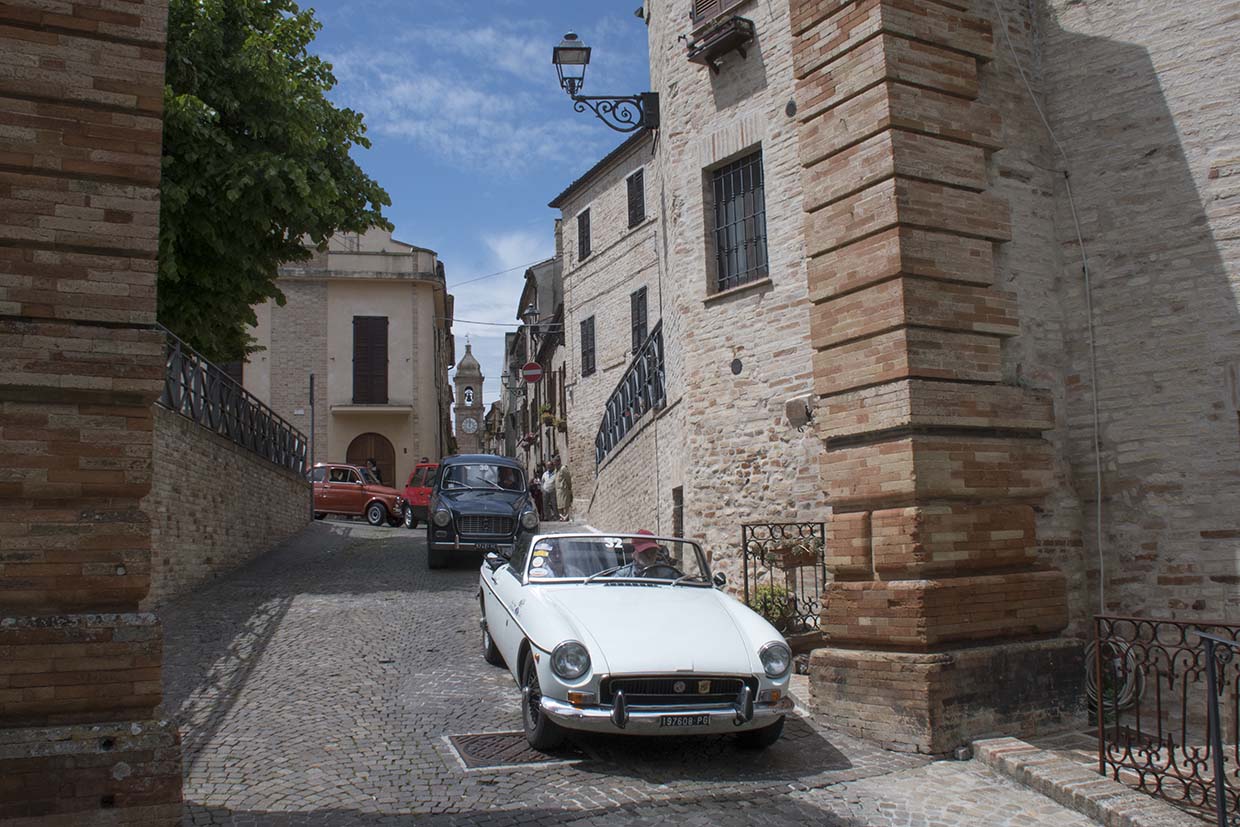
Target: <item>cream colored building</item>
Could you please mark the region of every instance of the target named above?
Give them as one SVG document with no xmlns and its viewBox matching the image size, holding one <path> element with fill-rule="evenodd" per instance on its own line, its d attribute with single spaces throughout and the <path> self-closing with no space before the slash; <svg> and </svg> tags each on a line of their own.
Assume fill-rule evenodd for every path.
<svg viewBox="0 0 1240 827">
<path fill-rule="evenodd" d="M 315 375 L 314 460 L 362 462 L 374 457 L 386 483 L 401 486 L 421 457 L 436 459 L 447 451 L 449 431 L 447 412 L 451 397 L 446 374 L 455 360 L 451 329 L 452 297 L 446 292 L 444 269 L 435 252 L 393 239 L 390 232 L 374 229 L 364 234 L 340 234 L 331 239 L 328 249 L 307 262 L 281 268 L 279 284 L 288 302 L 282 307 L 270 301 L 256 308 L 258 323 L 252 334 L 262 349 L 251 356 L 244 369 L 244 386 L 307 434 L 311 431 L 309 376 Z"/>
</svg>

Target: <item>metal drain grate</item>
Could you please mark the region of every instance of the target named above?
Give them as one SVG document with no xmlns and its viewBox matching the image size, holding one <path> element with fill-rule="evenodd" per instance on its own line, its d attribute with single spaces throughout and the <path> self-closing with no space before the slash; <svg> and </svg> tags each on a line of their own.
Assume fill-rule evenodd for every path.
<svg viewBox="0 0 1240 827">
<path fill-rule="evenodd" d="M 446 739 L 466 770 L 491 769 L 555 763 L 579 760 L 586 756 L 575 746 L 568 742 L 553 753 L 538 752 L 530 747 L 522 731 L 479 733 L 446 736 Z"/>
</svg>

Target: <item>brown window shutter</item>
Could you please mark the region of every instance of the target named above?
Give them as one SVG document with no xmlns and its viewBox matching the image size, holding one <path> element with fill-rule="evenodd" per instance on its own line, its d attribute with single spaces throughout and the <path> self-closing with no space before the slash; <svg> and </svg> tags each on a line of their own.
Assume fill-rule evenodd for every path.
<svg viewBox="0 0 1240 827">
<path fill-rule="evenodd" d="M 386 404 L 388 400 L 387 378 L 388 374 L 388 317 L 362 317 L 354 317 L 353 402 L 359 404 Z"/>
<path fill-rule="evenodd" d="M 694 0 L 692 8 L 691 16 L 693 23 L 700 23 L 710 19 L 717 15 L 720 10 L 721 0 Z"/>
</svg>

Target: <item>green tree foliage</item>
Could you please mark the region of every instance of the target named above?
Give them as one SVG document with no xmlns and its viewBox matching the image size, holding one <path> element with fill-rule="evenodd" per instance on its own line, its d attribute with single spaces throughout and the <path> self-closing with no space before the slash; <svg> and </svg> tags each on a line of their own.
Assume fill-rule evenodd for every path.
<svg viewBox="0 0 1240 827">
<path fill-rule="evenodd" d="M 301 11 L 292 0 L 170 0 L 162 174 L 158 299 L 159 320 L 214 361 L 241 359 L 251 341 L 245 326 L 256 322 L 252 306 L 270 298 L 285 303 L 275 281 L 278 265 L 313 257 L 305 242 L 321 248 L 335 231 L 361 232 L 374 225 L 391 229 L 380 208 L 391 204 L 387 193 L 352 160 L 348 151 L 355 144 L 369 148 L 361 113 L 333 106 L 325 95 L 336 83 L 329 64 L 307 51 L 320 27 L 311 10 Z"/>
</svg>

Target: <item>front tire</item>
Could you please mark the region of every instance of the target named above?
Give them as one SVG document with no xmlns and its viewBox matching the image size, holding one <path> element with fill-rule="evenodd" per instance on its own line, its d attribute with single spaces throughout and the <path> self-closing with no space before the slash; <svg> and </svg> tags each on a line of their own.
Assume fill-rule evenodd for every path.
<svg viewBox="0 0 1240 827">
<path fill-rule="evenodd" d="M 386 508 L 382 503 L 374 502 L 367 507 L 366 514 L 367 521 L 371 526 L 378 527 L 382 525 L 386 519 Z"/>
<path fill-rule="evenodd" d="M 780 717 L 775 723 L 760 729 L 746 731 L 737 734 L 738 745 L 745 749 L 765 749 L 777 742 L 781 736 L 784 727 L 785 717 Z"/>
<path fill-rule="evenodd" d="M 541 690 L 531 650 L 526 651 L 522 676 L 523 698 L 522 702 L 524 731 L 528 742 L 533 749 L 540 751 L 551 751 L 561 745 L 565 737 L 564 730 L 546 716 L 541 710 Z"/>
<path fill-rule="evenodd" d="M 485 662 L 493 666 L 504 666 L 504 660 L 494 641 L 489 632 L 484 619 L 482 627 L 483 643 L 483 655 Z"/>
<path fill-rule="evenodd" d="M 411 506 L 406 505 L 404 508 L 403 517 L 403 523 L 405 528 L 411 530 L 417 528 L 418 520 L 413 516 L 413 511 Z"/>
</svg>

